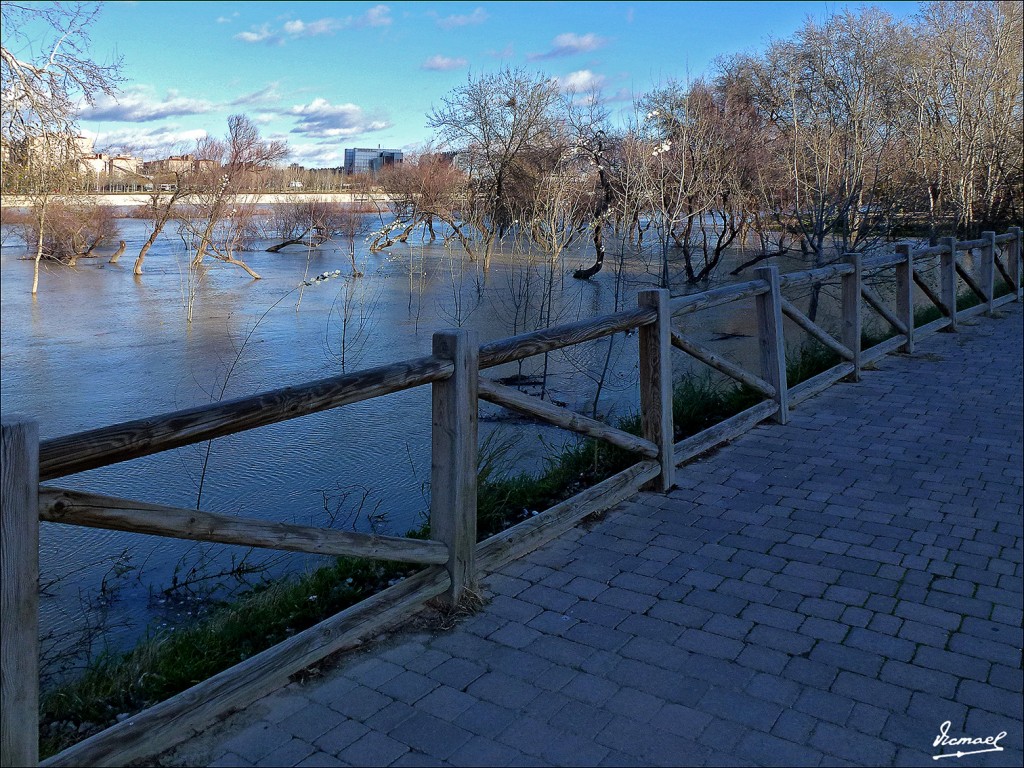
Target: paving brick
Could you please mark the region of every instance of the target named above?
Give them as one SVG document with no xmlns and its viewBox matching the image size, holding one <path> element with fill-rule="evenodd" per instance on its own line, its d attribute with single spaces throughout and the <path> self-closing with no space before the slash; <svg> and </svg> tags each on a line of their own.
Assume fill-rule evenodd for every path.
<svg viewBox="0 0 1024 768">
<path fill-rule="evenodd" d="M 720 688 L 712 688 L 700 701 L 700 710 L 765 733 L 769 732 L 784 709 L 781 705 L 761 700 L 736 692 Z"/>
<path fill-rule="evenodd" d="M 747 693 L 760 699 L 777 703 L 790 707 L 800 694 L 801 686 L 795 682 L 773 675 L 763 673 L 755 675 L 747 685 L 745 689 Z"/>
<path fill-rule="evenodd" d="M 823 721 L 817 727 L 809 743 L 827 754 L 849 760 L 859 765 L 885 765 L 890 763 L 896 754 L 896 746 L 890 742 L 877 738 L 867 736 Z"/>
<path fill-rule="evenodd" d="M 313 742 L 314 746 L 326 753 L 336 756 L 344 749 L 369 732 L 370 728 L 362 723 L 352 720 L 347 720 L 333 727 Z"/>
<path fill-rule="evenodd" d="M 766 766 L 818 766 L 822 754 L 816 749 L 763 733 L 749 733 L 742 738 L 736 749 L 737 754 L 750 760 L 757 765 Z"/>
<path fill-rule="evenodd" d="M 893 659 L 908 661 L 914 657 L 916 646 L 909 641 L 863 628 L 852 628 L 842 644 Z"/>
<path fill-rule="evenodd" d="M 265 766 L 272 768 L 283 765 L 294 766 L 312 754 L 316 751 L 311 745 L 299 739 L 293 738 L 284 742 L 255 762 L 256 766 Z"/>
<path fill-rule="evenodd" d="M 430 678 L 415 672 L 405 671 L 403 673 L 379 686 L 378 691 L 399 701 L 411 704 L 435 689 L 441 683 Z"/>
<path fill-rule="evenodd" d="M 393 700 L 375 690 L 362 686 L 356 686 L 343 696 L 325 703 L 332 709 L 350 718 L 358 720 L 364 720 L 390 704 Z"/>
<path fill-rule="evenodd" d="M 953 672 L 956 676 L 981 681 L 987 681 L 990 666 L 988 662 L 971 656 L 944 651 L 927 646 L 920 646 L 915 654 L 913 662 L 916 665 L 945 672 Z"/>
<path fill-rule="evenodd" d="M 312 742 L 317 738 L 332 728 L 341 724 L 347 719 L 335 711 L 321 704 L 311 703 L 306 707 L 294 713 L 278 723 L 279 727 L 286 731 L 293 736 L 308 742 Z"/>
<path fill-rule="evenodd" d="M 279 746 L 292 738 L 286 731 L 273 724 L 262 722 L 250 726 L 232 736 L 221 744 L 221 748 L 226 752 L 236 754 L 244 760 L 254 763 L 261 759 Z"/>
<path fill-rule="evenodd" d="M 686 629 L 676 641 L 676 646 L 692 652 L 717 658 L 732 660 L 738 657 L 744 646 L 742 642 L 696 629 Z"/>
<path fill-rule="evenodd" d="M 881 680 L 913 690 L 921 691 L 946 698 L 952 698 L 959 680 L 954 676 L 945 672 L 920 666 L 890 660 L 885 663 L 879 676 Z"/>
<path fill-rule="evenodd" d="M 368 658 L 345 670 L 344 675 L 362 685 L 372 688 L 385 682 L 401 674 L 405 671 L 402 666 L 376 658 Z"/>
<path fill-rule="evenodd" d="M 964 680 L 957 690 L 956 700 L 969 706 L 1015 719 L 1019 723 L 1024 717 L 1024 700 L 1017 694 L 971 680 Z"/>
<path fill-rule="evenodd" d="M 524 681 L 499 672 L 488 672 L 478 678 L 466 689 L 467 693 L 475 697 L 506 707 L 514 709 L 523 707 L 541 693 L 538 689 Z"/>
<path fill-rule="evenodd" d="M 613 713 L 626 716 L 645 721 L 649 721 L 666 703 L 664 699 L 636 689 L 626 687 L 620 689 L 603 704 L 604 708 Z"/>
<path fill-rule="evenodd" d="M 451 658 L 429 671 L 427 676 L 445 685 L 450 686 L 458 690 L 464 690 L 474 681 L 487 672 L 486 667 L 476 663 L 460 658 Z"/>
<path fill-rule="evenodd" d="M 753 604 L 747 607 L 741 614 L 741 618 L 772 627 L 787 630 L 797 630 L 806 618 L 803 614 L 791 611 L 786 611 L 764 605 Z"/>
<path fill-rule="evenodd" d="M 844 725 L 854 710 L 856 702 L 847 697 L 819 689 L 810 688 L 803 690 L 793 707 L 795 710 L 838 725 Z"/>
<path fill-rule="evenodd" d="M 820 641 L 815 646 L 810 655 L 810 659 L 829 665 L 864 675 L 873 676 L 877 674 L 885 660 L 882 655 L 854 648 L 844 644 L 838 644 Z"/>
<path fill-rule="evenodd" d="M 901 713 L 905 711 L 909 703 L 910 697 L 910 691 L 901 687 L 849 672 L 843 671 L 837 677 L 832 687 L 833 692 L 865 703 L 876 704 L 894 712 Z"/>
<path fill-rule="evenodd" d="M 815 643 L 814 639 L 797 633 L 762 625 L 756 625 L 746 637 L 747 642 L 752 643 L 793 655 L 806 653 L 814 647 Z"/>
<path fill-rule="evenodd" d="M 343 751 L 339 757 L 351 765 L 366 766 L 387 766 L 409 751 L 408 745 L 376 731 L 370 731 Z"/>
<path fill-rule="evenodd" d="M 471 738 L 472 733 L 452 723 L 425 713 L 419 712 L 394 727 L 388 734 L 392 738 L 422 753 L 442 759 L 446 758 Z"/>
<path fill-rule="evenodd" d="M 315 752 L 295 764 L 298 768 L 329 768 L 347 765 L 335 757 L 322 752 Z"/>
<path fill-rule="evenodd" d="M 511 765 L 523 754 L 517 750 L 488 738 L 478 736 L 474 736 L 448 757 L 448 762 L 455 766 L 500 766 Z"/>
</svg>

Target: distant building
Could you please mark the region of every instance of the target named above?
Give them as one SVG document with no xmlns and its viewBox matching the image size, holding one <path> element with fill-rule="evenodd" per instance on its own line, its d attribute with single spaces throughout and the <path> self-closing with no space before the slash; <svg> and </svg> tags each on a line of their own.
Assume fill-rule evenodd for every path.
<svg viewBox="0 0 1024 768">
<path fill-rule="evenodd" d="M 347 175 L 367 173 L 376 173 L 384 167 L 403 163 L 403 154 L 402 150 L 386 149 L 353 148 L 344 150 L 344 168 Z"/>
<path fill-rule="evenodd" d="M 204 172 L 216 169 L 219 165 L 215 160 L 199 159 L 190 154 L 171 156 L 165 159 L 148 161 L 143 164 L 143 173 L 150 175 L 165 173 L 175 173 Z"/>
</svg>

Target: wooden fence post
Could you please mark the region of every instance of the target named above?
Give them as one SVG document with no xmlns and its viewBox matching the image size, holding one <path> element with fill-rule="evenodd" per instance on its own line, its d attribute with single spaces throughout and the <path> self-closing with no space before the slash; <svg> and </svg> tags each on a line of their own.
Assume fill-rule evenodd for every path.
<svg viewBox="0 0 1024 768">
<path fill-rule="evenodd" d="M 474 586 L 477 525 L 478 368 L 479 346 L 476 332 L 465 330 L 436 332 L 433 336 L 433 354 L 454 361 L 455 370 L 450 378 L 432 384 L 432 446 L 430 523 L 431 537 L 446 544 L 449 550 L 448 571 L 452 583 L 444 598 L 451 606 L 457 604 L 466 588 Z"/>
<path fill-rule="evenodd" d="M 955 237 L 941 238 L 940 244 L 948 248 L 948 252 L 940 254 L 940 297 L 947 310 L 950 323 L 945 330 L 952 332 L 957 332 L 957 287 L 956 256 L 957 242 Z"/>
<path fill-rule="evenodd" d="M 1015 239 L 1010 245 L 1006 259 L 1008 261 L 1007 270 L 1014 282 L 1013 288 L 1017 302 L 1021 301 L 1024 290 L 1021 283 L 1021 275 L 1022 257 L 1024 257 L 1024 230 L 1020 227 L 1015 226 L 1009 229 L 1014 234 Z"/>
<path fill-rule="evenodd" d="M 775 399 L 778 409 L 775 419 L 780 424 L 788 423 L 789 403 L 785 351 L 778 266 L 759 267 L 755 272 L 757 278 L 768 282 L 770 288 L 766 293 L 758 294 L 755 299 L 762 370 L 762 377 L 776 389 Z"/>
<path fill-rule="evenodd" d="M 860 381 L 861 375 L 862 298 L 861 293 L 862 281 L 861 254 L 849 253 L 844 255 L 843 262 L 852 266 L 854 270 L 849 274 L 844 274 L 841 278 L 841 290 L 842 342 L 853 354 L 854 371 L 849 378 L 853 381 Z"/>
<path fill-rule="evenodd" d="M 903 256 L 903 261 L 896 265 L 896 291 L 897 317 L 907 326 L 906 343 L 901 347 L 901 351 L 907 354 L 913 354 L 914 348 L 914 326 L 915 320 L 914 301 L 913 257 L 910 243 L 897 244 L 895 249 L 897 254 Z"/>
<path fill-rule="evenodd" d="M 996 246 L 995 241 L 996 233 L 992 231 L 981 232 L 981 237 L 989 242 L 982 248 L 982 257 L 980 267 L 980 286 L 986 298 L 986 314 L 991 316 L 994 310 L 994 302 L 995 250 Z"/>
<path fill-rule="evenodd" d="M 658 445 L 661 474 L 644 487 L 666 493 L 674 484 L 673 374 L 671 360 L 671 314 L 669 305 L 670 295 L 667 289 L 649 289 L 638 292 L 638 304 L 642 307 L 651 307 L 657 310 L 657 322 L 639 328 L 640 401 L 643 436 Z"/>
<path fill-rule="evenodd" d="M 2 419 L 2 445 L 0 449 L 0 614 L 4 628 L 0 636 L 0 766 L 34 766 L 38 764 L 38 708 L 39 686 L 38 606 L 39 513 L 38 508 L 38 427 L 36 422 L 12 416 Z"/>
</svg>

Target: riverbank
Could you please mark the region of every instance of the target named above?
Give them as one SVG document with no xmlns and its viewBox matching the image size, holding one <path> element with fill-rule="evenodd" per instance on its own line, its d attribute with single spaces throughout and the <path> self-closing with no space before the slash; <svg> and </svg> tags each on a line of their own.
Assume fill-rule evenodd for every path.
<svg viewBox="0 0 1024 768">
<path fill-rule="evenodd" d="M 385 195 L 377 193 L 345 192 L 278 192 L 274 193 L 235 195 L 229 197 L 236 203 L 243 202 L 247 204 L 300 204 L 315 201 L 323 201 L 335 203 L 375 203 L 383 207 L 387 205 L 388 199 Z M 84 198 L 102 206 L 115 207 L 131 207 L 145 205 L 151 202 L 151 193 L 119 193 L 117 194 L 89 194 L 82 196 L 76 196 L 76 199 Z M 29 207 L 32 203 L 31 198 L 25 196 L 7 195 L 0 195 L 0 209 Z"/>
</svg>

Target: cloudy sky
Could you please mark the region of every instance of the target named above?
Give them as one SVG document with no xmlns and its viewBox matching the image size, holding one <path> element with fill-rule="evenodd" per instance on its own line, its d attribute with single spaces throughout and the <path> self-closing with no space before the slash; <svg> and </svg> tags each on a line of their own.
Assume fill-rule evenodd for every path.
<svg viewBox="0 0 1024 768">
<path fill-rule="evenodd" d="M 125 81 L 118 100 L 103 100 L 82 111 L 82 128 L 102 148 L 124 148 L 150 159 L 185 149 L 204 134 L 223 135 L 229 114 L 244 111 L 260 124 L 265 135 L 286 139 L 291 149 L 291 160 L 314 168 L 341 165 L 345 147 L 361 146 L 411 149 L 432 137 L 425 117 L 433 105 L 468 77 L 507 66 L 524 66 L 582 91 L 596 85 L 617 108 L 629 109 L 632 97 L 669 78 L 700 77 L 717 55 L 760 49 L 770 37 L 787 37 L 809 16 L 819 20 L 847 4 L 819 2 L 590 2 L 586 3 L 472 2 L 106 2 L 92 32 L 92 54 L 100 62 L 121 56 Z M 899 17 L 915 13 L 917 3 L 874 2 Z"/>
</svg>

